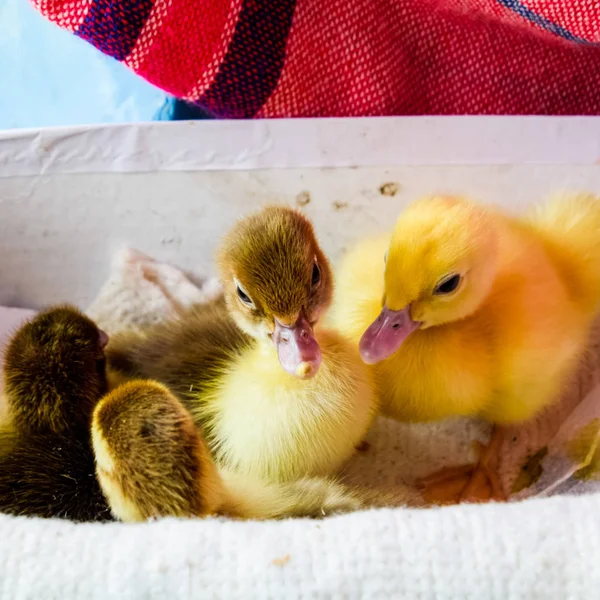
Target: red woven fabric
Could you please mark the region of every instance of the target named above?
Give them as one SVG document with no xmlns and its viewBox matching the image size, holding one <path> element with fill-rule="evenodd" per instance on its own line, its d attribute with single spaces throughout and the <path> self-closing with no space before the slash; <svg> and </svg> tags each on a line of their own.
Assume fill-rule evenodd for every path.
<svg viewBox="0 0 600 600">
<path fill-rule="evenodd" d="M 234 118 L 265 117 L 447 114 L 600 114 L 600 2 L 594 0 L 345 0 L 33 0 L 43 15 L 126 64 L 141 76 L 175 96 L 199 103 L 217 116 Z"/>
</svg>

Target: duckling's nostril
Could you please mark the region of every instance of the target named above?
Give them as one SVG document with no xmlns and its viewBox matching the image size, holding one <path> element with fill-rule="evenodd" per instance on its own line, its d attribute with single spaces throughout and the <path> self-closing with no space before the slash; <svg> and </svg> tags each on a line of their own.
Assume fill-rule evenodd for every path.
<svg viewBox="0 0 600 600">
<path fill-rule="evenodd" d="M 393 326 L 393 329 L 397 329 L 401 326 L 400 325 L 399 323 L 395 323 Z"/>
<path fill-rule="evenodd" d="M 308 331 L 306 329 L 302 329 L 301 332 L 301 336 L 303 339 L 307 339 L 308 337 Z"/>
</svg>

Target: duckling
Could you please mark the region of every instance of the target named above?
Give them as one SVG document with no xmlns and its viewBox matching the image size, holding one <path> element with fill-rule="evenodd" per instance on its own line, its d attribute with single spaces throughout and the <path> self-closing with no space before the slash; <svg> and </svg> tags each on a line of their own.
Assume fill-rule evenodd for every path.
<svg viewBox="0 0 600 600">
<path fill-rule="evenodd" d="M 43 311 L 17 331 L 6 348 L 4 363 L 4 383 L 10 421 L 3 424 L 0 447 L 0 512 L 18 515 L 66 518 L 77 521 L 110 519 L 109 509 L 95 475 L 95 464 L 89 436 L 92 412 L 97 402 L 107 390 L 103 348 L 109 339 L 95 324 L 73 307 L 64 306 Z"/>
<path fill-rule="evenodd" d="M 317 517 L 360 506 L 360 499 L 332 481 L 308 478 L 288 483 L 268 483 L 235 472 L 217 468 L 205 442 L 188 411 L 166 386 L 152 380 L 134 380 L 118 387 L 100 401 L 94 413 L 92 428 L 92 437 L 97 466 L 97 475 L 114 517 L 128 523 L 164 516 L 186 517 L 216 515 L 260 519 L 299 516 Z"/>
<path fill-rule="evenodd" d="M 112 337 L 107 349 L 109 368 L 118 377 L 153 379 L 165 385 L 181 401 L 203 433 L 219 469 L 269 482 L 287 482 L 335 473 L 361 442 L 378 409 L 373 380 L 357 349 L 339 333 L 319 325 L 332 300 L 333 279 L 329 263 L 318 244 L 311 223 L 299 211 L 276 205 L 239 221 L 224 238 L 217 259 L 224 295 L 212 304 L 195 306 L 175 321 L 151 327 L 142 332 L 127 332 Z"/>
<path fill-rule="evenodd" d="M 458 489 L 461 500 L 504 496 L 494 470 L 504 425 L 529 420 L 555 399 L 586 346 L 588 334 L 600 300 L 600 201 L 592 196 L 582 195 L 570 198 L 558 198 L 527 219 L 517 219 L 459 197 L 432 197 L 416 202 L 400 216 L 392 234 L 366 241 L 346 256 L 338 274 L 339 292 L 333 312 L 333 323 L 358 343 L 363 360 L 372 366 L 381 394 L 383 412 L 401 421 L 426 421 L 461 415 L 484 418 L 497 426 L 475 472 L 467 476 L 463 467 L 446 471 L 428 481 L 446 487 L 452 475 L 465 477 Z M 436 501 L 433 486 L 425 494 Z"/>
<path fill-rule="evenodd" d="M 101 521 L 115 518 L 127 521 L 136 521 L 159 516 L 202 516 L 221 514 L 245 518 L 275 518 L 296 515 L 316 517 L 360 506 L 359 499 L 333 481 L 306 479 L 288 484 L 269 484 L 224 471 L 218 472 L 202 438 L 190 415 L 163 385 L 145 381 L 128 383 L 103 396 L 107 389 L 104 350 L 109 337 L 74 307 L 65 306 L 46 310 L 18 329 L 7 347 L 4 365 L 5 389 L 11 419 L 0 435 L 0 512 L 18 515 L 63 518 L 75 521 Z"/>
</svg>

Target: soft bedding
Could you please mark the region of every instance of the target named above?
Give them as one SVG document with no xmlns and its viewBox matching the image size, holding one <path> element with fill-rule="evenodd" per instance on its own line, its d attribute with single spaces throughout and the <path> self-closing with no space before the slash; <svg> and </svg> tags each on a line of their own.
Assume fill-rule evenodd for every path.
<svg viewBox="0 0 600 600">
<path fill-rule="evenodd" d="M 596 598 L 600 584 L 600 496 L 595 492 L 598 482 L 593 473 L 585 479 L 567 476 L 549 492 L 577 491 L 581 493 L 507 503 L 422 509 L 403 506 L 414 479 L 444 465 L 472 459 L 472 441 L 488 436 L 487 426 L 475 421 L 461 420 L 429 425 L 404 425 L 380 418 L 369 435 L 366 451 L 357 453 L 342 475 L 349 484 L 374 492 L 372 509 L 320 521 L 240 522 L 216 519 L 186 521 L 170 519 L 138 525 L 72 523 L 0 516 L 0 598 L 22 599 L 193 598 L 438 598 L 513 599 Z M 205 281 L 129 249 L 116 255 L 110 277 L 87 313 L 110 333 L 124 326 L 133 327 L 175 316 L 191 304 L 209 299 L 220 293 L 217 281 Z M 587 360 L 554 409 L 526 428 L 515 430 L 503 452 L 503 483 L 509 490 L 529 457 L 545 444 L 551 446 L 582 397 L 596 407 L 598 351 L 593 341 Z M 4 308 L 0 312 L 0 337 L 4 337 L 32 312 Z M 375 508 L 379 504 L 397 508 Z"/>
</svg>

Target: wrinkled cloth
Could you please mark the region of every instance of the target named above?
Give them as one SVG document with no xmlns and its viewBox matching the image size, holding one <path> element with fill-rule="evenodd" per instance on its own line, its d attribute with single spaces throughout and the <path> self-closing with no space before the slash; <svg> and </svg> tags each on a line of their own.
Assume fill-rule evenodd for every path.
<svg viewBox="0 0 600 600">
<path fill-rule="evenodd" d="M 587 0 L 327 0 L 87 0 L 31 0 L 44 16 L 121 62 L 147 80 L 175 97 L 199 104 L 203 114 L 223 118 L 410 115 L 437 114 L 600 114 L 600 3 Z"/>
</svg>

